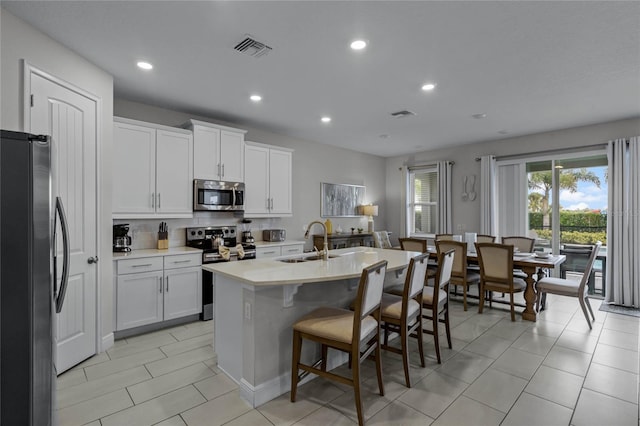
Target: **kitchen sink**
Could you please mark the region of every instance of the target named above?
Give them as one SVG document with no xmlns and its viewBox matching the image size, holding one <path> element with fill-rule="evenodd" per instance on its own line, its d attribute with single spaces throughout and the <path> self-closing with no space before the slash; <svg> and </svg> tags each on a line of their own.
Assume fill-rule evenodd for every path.
<svg viewBox="0 0 640 426">
<path fill-rule="evenodd" d="M 311 256 L 299 257 L 294 258 L 278 259 L 278 261 L 286 263 L 299 263 L 303 262 L 310 261 L 322 260 L 322 256 L 314 255 Z M 340 256 L 334 255 L 329 255 L 330 260 L 332 258 L 338 257 Z"/>
</svg>

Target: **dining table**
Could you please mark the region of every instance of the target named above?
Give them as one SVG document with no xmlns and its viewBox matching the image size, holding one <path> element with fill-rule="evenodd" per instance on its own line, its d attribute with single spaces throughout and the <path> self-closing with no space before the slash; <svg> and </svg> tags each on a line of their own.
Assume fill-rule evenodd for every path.
<svg viewBox="0 0 640 426">
<path fill-rule="evenodd" d="M 523 271 L 527 276 L 525 280 L 526 286 L 524 295 L 525 303 L 525 307 L 521 317 L 525 320 L 536 322 L 537 318 L 537 314 L 534 308 L 537 296 L 536 285 L 537 280 L 543 277 L 545 273 L 544 269 L 552 270 L 567 260 L 565 255 L 554 255 L 550 254 L 545 258 L 539 257 L 534 253 L 514 252 L 513 263 L 514 267 Z M 467 250 L 467 261 L 471 263 L 478 263 L 478 256 L 475 250 Z M 436 248 L 433 246 L 428 246 L 428 251 L 431 257 L 436 257 Z"/>
</svg>

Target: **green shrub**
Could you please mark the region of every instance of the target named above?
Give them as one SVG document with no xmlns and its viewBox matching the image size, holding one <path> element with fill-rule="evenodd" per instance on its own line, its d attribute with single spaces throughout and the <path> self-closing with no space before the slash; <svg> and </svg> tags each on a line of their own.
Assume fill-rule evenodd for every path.
<svg viewBox="0 0 640 426">
<path fill-rule="evenodd" d="M 607 236 L 605 231 L 593 232 L 565 231 L 561 231 L 561 240 L 563 243 L 580 244 L 593 244 L 600 240 L 605 247 L 607 243 L 606 238 Z M 551 240 L 553 231 L 544 229 L 535 229 L 538 236 L 538 238 Z"/>
</svg>

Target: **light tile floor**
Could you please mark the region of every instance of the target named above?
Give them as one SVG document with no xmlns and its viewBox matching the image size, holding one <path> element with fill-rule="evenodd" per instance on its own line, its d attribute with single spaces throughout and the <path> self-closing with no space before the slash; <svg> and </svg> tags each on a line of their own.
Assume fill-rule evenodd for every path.
<svg viewBox="0 0 640 426">
<path fill-rule="evenodd" d="M 412 389 L 405 388 L 400 355 L 385 353 L 383 362 L 385 397 L 378 396 L 373 363 L 364 363 L 363 400 L 367 425 L 639 425 L 638 403 L 640 318 L 598 311 L 599 300 L 592 301 L 597 318 L 593 330 L 589 329 L 576 300 L 549 295 L 547 310 L 542 312 L 537 323 L 518 320 L 512 323 L 505 305 L 495 305 L 480 315 L 472 301 L 466 313 L 458 300 L 451 303 L 453 350 L 443 347 L 443 364 L 435 362 L 432 336 L 426 336 L 427 368 L 420 368 L 417 359 L 417 346 L 412 342 L 411 367 Z M 60 376 L 57 381 L 57 415 L 60 426 L 83 425 L 99 426 L 160 425 L 352 425 L 357 423 L 352 388 L 318 378 L 300 387 L 298 401 L 290 404 L 288 393 L 253 410 L 240 398 L 237 385 L 217 369 L 212 346 L 213 322 L 192 323 L 117 341 L 113 348 L 86 361 Z"/>
</svg>

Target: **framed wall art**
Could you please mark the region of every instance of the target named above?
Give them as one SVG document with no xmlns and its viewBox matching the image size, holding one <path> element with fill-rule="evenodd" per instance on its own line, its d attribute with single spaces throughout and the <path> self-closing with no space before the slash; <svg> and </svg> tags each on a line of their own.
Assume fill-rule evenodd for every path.
<svg viewBox="0 0 640 426">
<path fill-rule="evenodd" d="M 359 185 L 343 184 L 321 183 L 321 217 L 353 217 L 362 216 L 358 207 L 364 204 L 365 194 L 365 186 Z"/>
</svg>

